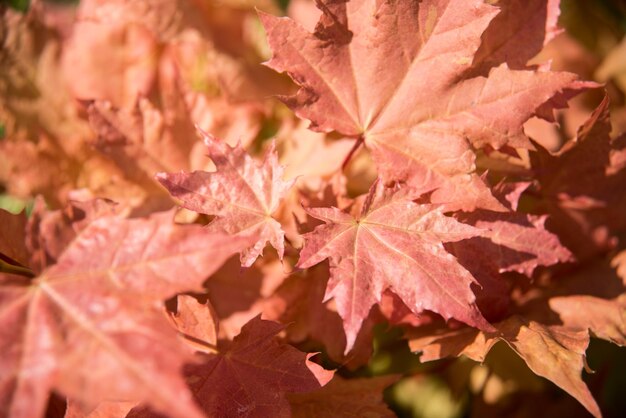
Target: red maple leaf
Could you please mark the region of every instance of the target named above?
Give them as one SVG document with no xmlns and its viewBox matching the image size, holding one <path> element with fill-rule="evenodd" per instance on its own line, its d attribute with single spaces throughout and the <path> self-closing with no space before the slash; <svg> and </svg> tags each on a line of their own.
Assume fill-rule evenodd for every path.
<svg viewBox="0 0 626 418">
<path fill-rule="evenodd" d="M 388 288 L 400 297 L 415 314 L 427 309 L 436 312 L 446 318 L 454 318 L 483 329 L 492 329 L 474 303 L 475 297 L 469 286 L 477 281 L 443 246 L 443 242 L 452 242 L 483 235 L 484 231 L 459 222 L 443 214 L 443 209 L 435 205 L 414 203 L 411 197 L 401 190 L 385 188 L 379 180 L 372 187 L 359 213 L 352 215 L 335 208 L 314 208 L 307 211 L 311 216 L 324 221 L 325 225 L 318 226 L 314 231 L 305 235 L 305 243 L 297 266 L 303 268 L 311 267 L 326 258 L 330 259 L 331 275 L 324 299 L 335 298 L 338 312 L 343 319 L 347 340 L 346 352 L 352 348 L 361 325 L 373 305 L 380 302 L 383 292 Z"/>
<path fill-rule="evenodd" d="M 208 148 L 209 156 L 217 168 L 215 172 L 196 171 L 191 173 L 179 173 L 175 174 L 159 173 L 157 178 L 170 193 L 181 200 L 184 207 L 197 212 L 217 216 L 216 220 L 210 224 L 210 229 L 233 234 L 243 233 L 256 236 L 257 240 L 251 247 L 242 253 L 241 260 L 243 266 L 248 267 L 257 259 L 268 241 L 277 251 L 281 260 L 284 252 L 284 233 L 279 222 L 272 218 L 281 199 L 293 184 L 295 180 L 287 181 L 282 180 L 283 167 L 278 164 L 277 155 L 272 144 L 265 156 L 265 160 L 261 163 L 257 162 L 239 145 L 233 148 L 205 133 L 201 133 Z"/>
<path fill-rule="evenodd" d="M 185 370 L 190 387 L 199 403 L 208 416 L 231 417 L 254 417 L 258 416 L 277 417 L 290 416 L 290 407 L 285 394 L 311 392 L 323 386 L 332 379 L 334 372 L 326 370 L 308 359 L 313 355 L 304 353 L 287 344 L 280 342 L 276 335 L 285 328 L 281 324 L 263 320 L 258 316 L 249 321 L 232 341 L 218 344 L 214 354 L 199 353 L 201 363 L 188 366 Z M 128 418 L 150 417 L 154 416 L 147 409 L 132 411 Z"/>
<path fill-rule="evenodd" d="M 534 172 L 539 184 L 539 195 L 542 208 L 551 215 L 549 226 L 558 233 L 565 244 L 582 260 L 610 249 L 616 244 L 615 236 L 626 229 L 626 194 L 624 186 L 626 179 L 626 136 L 611 138 L 611 123 L 609 113 L 609 101 L 607 96 L 589 118 L 579 129 L 577 137 L 566 143 L 558 152 L 553 154 L 541 147 L 531 155 Z"/>
<path fill-rule="evenodd" d="M 39 417 L 43 415 L 50 391 L 56 390 L 84 404 L 94 406 L 104 399 L 129 400 L 148 403 L 157 409 L 177 417 L 201 417 L 182 378 L 181 369 L 190 354 L 181 344 L 165 319 L 159 306 L 160 302 L 182 291 L 195 289 L 232 254 L 245 248 L 250 242 L 248 238 L 209 233 L 200 225 L 175 225 L 167 212 L 144 219 L 101 218 L 91 223 L 77 235 L 56 262 L 34 279 L 6 275 L 0 276 L 0 348 L 3 354 L 0 358 L 0 416 Z"/>
<path fill-rule="evenodd" d="M 441 0 L 378 2 L 363 0 L 325 0 L 317 3 L 323 13 L 313 34 L 309 33 L 290 19 L 260 13 L 274 55 L 267 65 L 279 72 L 286 71 L 301 87 L 296 95 L 284 99 L 299 117 L 311 120 L 313 129 L 326 132 L 335 131 L 363 142 L 370 149 L 382 179 L 405 181 L 422 192 L 433 191 L 434 203 L 454 201 L 465 211 L 478 207 L 502 209 L 476 174 L 474 148 L 507 146 L 519 148 L 533 148 L 522 130 L 522 124 L 534 114 L 537 108 L 577 80 L 574 74 L 532 69 L 510 70 L 505 63 L 492 69 L 487 76 L 471 76 L 474 55 L 481 44 L 481 37 L 499 10 L 480 0 Z"/>
</svg>

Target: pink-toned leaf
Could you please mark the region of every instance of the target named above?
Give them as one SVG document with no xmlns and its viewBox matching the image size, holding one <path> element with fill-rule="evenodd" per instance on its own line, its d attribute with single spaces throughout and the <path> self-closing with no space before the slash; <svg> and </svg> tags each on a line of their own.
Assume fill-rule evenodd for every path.
<svg viewBox="0 0 626 418">
<path fill-rule="evenodd" d="M 537 107 L 571 84 L 576 78 L 573 74 L 534 70 L 513 71 L 504 65 L 492 69 L 487 77 L 464 78 L 464 73 L 471 68 L 474 55 L 481 44 L 481 37 L 498 11 L 481 0 L 430 0 L 419 2 L 407 0 L 380 4 L 372 0 L 328 0 L 318 3 L 323 12 L 313 35 L 289 19 L 260 14 L 274 55 L 267 65 L 276 70 L 288 73 L 301 87 L 296 95 L 284 99 L 299 117 L 311 120 L 313 129 L 326 132 L 334 130 L 344 135 L 362 139 L 371 151 L 382 179 L 406 181 L 422 193 L 438 189 L 433 195 L 433 203 L 447 203 L 452 195 L 464 198 L 461 209 L 470 210 L 478 206 L 493 209 L 503 209 L 494 198 L 488 199 L 488 189 L 475 175 L 475 155 L 472 149 L 488 145 L 495 148 L 505 146 L 533 148 L 522 132 L 522 124 L 533 115 Z"/>
<path fill-rule="evenodd" d="M 511 69 L 524 69 L 528 61 L 539 53 L 545 45 L 559 33 L 557 23 L 560 13 L 560 0 L 504 0 L 497 3 L 501 10 L 499 14 L 492 20 L 482 37 L 482 42 L 474 58 L 476 66 L 484 71 L 489 68 L 506 62 Z"/>
<path fill-rule="evenodd" d="M 309 215 L 324 221 L 325 225 L 319 226 L 312 232 L 305 235 L 305 243 L 297 266 L 303 268 L 312 266 L 327 258 L 330 260 L 331 276 L 324 299 L 334 298 L 340 315 L 343 319 L 348 342 L 345 351 L 351 350 L 361 324 L 373 305 L 380 302 L 383 292 L 387 289 L 398 295 L 413 312 L 418 314 L 426 309 L 438 313 L 447 319 L 454 318 L 484 329 L 490 329 L 489 323 L 485 320 L 475 304 L 475 297 L 469 286 L 477 281 L 443 246 L 443 242 L 452 242 L 482 235 L 483 231 L 443 215 L 441 208 L 426 204 L 417 204 L 400 191 L 385 188 L 380 181 L 373 185 L 360 213 L 354 216 L 334 208 L 317 208 L 308 210 Z"/>
<path fill-rule="evenodd" d="M 218 338 L 218 320 L 217 315 L 214 310 L 209 301 L 201 303 L 192 296 L 184 295 L 177 295 L 177 311 L 171 317 L 178 331 L 187 337 L 192 337 L 187 341 L 198 350 L 207 349 L 201 345 L 197 343 L 193 340 L 197 340 L 208 343 L 211 346 L 216 346 Z"/>
<path fill-rule="evenodd" d="M 105 400 L 147 402 L 156 409 L 177 417 L 201 417 L 180 374 L 181 368 L 189 356 L 162 314 L 159 303 L 179 292 L 198 288 L 204 279 L 232 254 L 249 245 L 249 239 L 209 233 L 200 225 L 176 225 L 171 222 L 171 214 L 161 214 L 145 219 L 125 219 L 105 217 L 92 222 L 74 239 L 55 264 L 32 281 L 2 280 L 0 284 L 0 347 L 5 354 L 0 359 L 0 404 L 2 415 L 37 418 L 43 415 L 49 393 L 53 388 L 88 407 Z"/>
<path fill-rule="evenodd" d="M 494 333 L 486 333 L 465 327 L 452 330 L 435 325 L 409 331 L 411 349 L 423 352 L 422 359 L 428 361 L 447 356 L 457 356 L 463 354 L 478 361 L 483 361 L 490 348 L 499 340 L 504 341 L 525 360 L 529 367 L 537 374 L 547 378 L 576 398 L 594 415 L 599 416 L 600 412 L 595 402 L 579 377 L 584 365 L 584 353 L 588 343 L 590 332 L 597 337 L 623 345 L 626 328 L 625 306 L 626 280 L 620 274 L 619 268 L 624 259 L 623 254 L 619 254 L 610 262 L 599 262 L 557 278 L 548 286 L 517 308 L 519 312 L 506 319 L 493 324 L 498 331 Z"/>
<path fill-rule="evenodd" d="M 71 201 L 62 210 L 48 211 L 43 199 L 39 196 L 35 201 L 34 207 L 27 224 L 25 242 L 30 255 L 29 265 L 37 273 L 41 272 L 44 268 L 54 263 L 76 236 L 92 222 L 103 217 L 122 216 L 122 208 L 107 200 L 97 199 L 83 202 Z"/>
<path fill-rule="evenodd" d="M 125 288 L 126 292 L 137 293 L 159 299 L 166 299 L 180 292 L 199 289 L 204 280 L 221 266 L 228 257 L 244 248 L 252 239 L 241 236 L 233 237 L 210 232 L 199 225 L 178 225 L 171 222 L 171 213 L 160 213 L 145 219 L 122 219 L 102 218 L 89 225 L 72 243 L 46 275 L 58 274 L 63 276 L 75 273 L 84 275 L 84 267 L 89 275 L 95 278 L 106 276 L 108 280 Z"/>
<path fill-rule="evenodd" d="M 94 147 L 118 166 L 125 176 L 142 187 L 152 199 L 160 199 L 160 208 L 165 208 L 171 201 L 154 180 L 153 176 L 157 171 L 190 169 L 190 160 L 194 154 L 194 145 L 200 145 L 194 128 L 186 113 L 186 109 L 179 102 L 183 100 L 179 91 L 169 95 L 169 108 L 164 112 L 150 103 L 147 99 L 143 99 L 134 107 L 127 109 L 119 109 L 104 101 L 88 102 L 86 109 L 90 124 L 97 136 L 93 143 Z M 166 112 L 173 115 L 169 117 L 164 116 Z"/>
<path fill-rule="evenodd" d="M 138 22 L 137 16 L 129 16 L 128 2 L 115 1 L 107 4 L 95 1 L 82 2 L 78 15 L 78 23 L 74 26 L 73 35 L 67 45 L 63 59 L 65 72 L 72 81 L 70 85 L 73 94 L 76 98 L 84 100 L 108 100 L 118 107 L 132 108 L 137 102 L 138 96 L 148 94 L 155 80 L 158 43 L 154 33 L 145 25 Z M 102 49 L 110 52 L 105 54 L 101 53 Z M 147 4 L 150 2 L 142 1 L 137 3 Z M 125 15 L 125 19 L 118 18 Z"/>
<path fill-rule="evenodd" d="M 468 214 L 462 213 L 457 215 L 458 219 L 483 230 L 484 235 L 448 245 L 447 247 L 477 279 L 481 286 L 477 293 L 483 313 L 487 310 L 493 313 L 503 310 L 508 303 L 508 297 L 505 293 L 509 290 L 504 280 L 500 277 L 500 273 L 517 272 L 531 277 L 534 270 L 539 266 L 545 266 L 574 261 L 569 249 L 562 246 L 557 236 L 545 229 L 546 217 L 530 215 L 517 212 L 494 212 L 478 210 Z M 517 209 L 520 196 L 530 186 L 529 182 L 521 183 L 500 183 L 494 189 L 494 194 L 506 206 L 513 210 Z"/>
<path fill-rule="evenodd" d="M 210 228 L 216 231 L 223 231 L 229 234 L 251 234 L 257 237 L 257 242 L 241 254 L 241 263 L 248 268 L 262 252 L 268 241 L 276 249 L 281 260 L 284 252 L 284 233 L 280 225 L 272 216 L 276 210 L 281 199 L 295 182 L 282 180 L 283 168 L 278 164 L 276 152 L 272 146 L 267 152 L 262 163 L 255 160 L 240 146 L 232 147 L 202 132 L 209 156 L 217 168 L 215 172 L 196 171 L 191 173 L 179 173 L 175 174 L 161 173 L 156 177 L 170 193 L 181 200 L 184 207 L 197 212 L 217 216 L 216 220 L 211 223 Z"/>
<path fill-rule="evenodd" d="M 314 190 L 325 180 L 329 179 L 332 175 L 340 170 L 343 160 L 353 146 L 353 142 L 347 139 L 333 140 L 327 138 L 324 134 L 306 129 L 303 122 L 291 129 L 285 129 L 278 138 L 277 145 L 280 155 L 280 162 L 286 166 L 285 172 L 286 178 L 298 178 L 298 183 L 300 187 L 304 186 Z"/>
<path fill-rule="evenodd" d="M 484 243 L 485 239 L 476 239 L 466 244 L 474 247 L 476 253 L 484 252 L 498 267 L 499 272 L 508 272 L 512 271 L 531 276 L 536 267 L 572 261 L 572 256 L 569 250 L 561 245 L 557 236 L 545 229 L 546 216 L 540 217 L 518 213 L 497 213 L 480 210 L 468 215 L 460 215 L 460 220 L 486 231 L 484 236 L 492 243 Z"/>
</svg>

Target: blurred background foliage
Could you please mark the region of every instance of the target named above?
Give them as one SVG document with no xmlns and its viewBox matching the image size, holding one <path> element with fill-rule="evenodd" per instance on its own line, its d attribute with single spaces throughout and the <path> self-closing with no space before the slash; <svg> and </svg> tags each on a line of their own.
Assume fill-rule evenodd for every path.
<svg viewBox="0 0 626 418">
<path fill-rule="evenodd" d="M 374 354 L 368 365 L 355 370 L 340 368 L 339 373 L 347 377 L 396 374 L 403 377 L 385 391 L 385 399 L 398 416 L 420 418 L 500 417 L 521 418 L 550 417 L 585 417 L 589 415 L 579 403 L 547 380 L 535 375 L 511 349 L 501 342 L 492 350 L 483 365 L 464 358 L 443 360 L 420 364 L 419 355 L 411 353 L 400 329 L 378 325 L 375 329 Z M 626 33 L 626 0 L 561 0 L 560 26 L 566 30 L 567 43 L 558 39 L 542 58 L 554 59 L 557 65 L 580 74 L 585 78 L 605 82 L 610 96 L 616 125 L 626 127 L 619 117 L 625 112 L 626 96 L 626 49 L 624 37 Z M 586 354 L 590 372 L 584 377 L 606 418 L 620 418 L 626 415 L 626 348 L 593 339 Z M 32 202 L 11 196 L 0 190 L 0 208 L 17 213 L 32 206 Z M 592 91 L 577 99 L 590 112 L 603 96 L 601 91 Z M 30 5 L 30 0 L 1 0 L 3 5 L 25 13 Z M 275 0 L 281 10 L 288 11 L 291 0 Z M 78 0 L 45 0 L 49 3 L 78 4 Z M 567 138 L 574 134 L 561 125 L 561 134 Z M 5 136 L 5 127 L 0 123 L 0 140 Z M 269 137 L 275 132 L 275 128 L 265 135 Z M 578 121 L 569 125 L 578 127 Z M 611 61 L 607 71 L 607 60 Z M 338 366 L 329 362 L 328 366 Z"/>
</svg>

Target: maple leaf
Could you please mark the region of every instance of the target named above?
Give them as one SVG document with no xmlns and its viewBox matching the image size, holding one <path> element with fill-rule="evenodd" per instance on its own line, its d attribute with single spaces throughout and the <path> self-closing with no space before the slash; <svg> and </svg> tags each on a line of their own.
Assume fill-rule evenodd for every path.
<svg viewBox="0 0 626 418">
<path fill-rule="evenodd" d="M 626 275 L 619 267 L 626 265 L 626 251 L 622 251 L 613 258 L 610 263 L 603 261 L 594 263 L 587 267 L 578 271 L 559 282 L 557 286 L 546 295 L 549 299 L 548 303 L 551 309 L 558 314 L 561 321 L 569 327 L 579 329 L 591 331 L 594 336 L 622 346 L 626 345 Z"/>
<path fill-rule="evenodd" d="M 334 175 L 326 181 L 319 181 L 317 185 L 311 184 L 306 181 L 306 176 L 302 182 L 302 177 L 298 177 L 298 184 L 287 196 L 281 206 L 278 217 L 289 241 L 292 247 L 300 249 L 303 244 L 302 233 L 311 231 L 316 226 L 323 222 L 310 217 L 306 214 L 305 207 L 325 207 L 334 206 L 342 209 L 352 204 L 352 199 L 347 197 L 348 194 L 346 189 L 347 179 L 340 171 L 335 171 Z M 359 181 L 367 182 L 367 189 L 373 182 L 367 180 L 367 176 L 360 176 Z"/>
<path fill-rule="evenodd" d="M 265 318 L 272 320 L 277 318 L 267 314 L 266 305 L 266 299 L 272 295 L 285 279 L 287 274 L 284 270 L 284 265 L 275 255 L 265 254 L 250 267 L 242 270 L 239 257 L 232 257 L 216 272 L 208 279 L 205 285 L 208 291 L 208 297 L 220 321 L 219 332 L 220 338 L 231 340 L 241 332 L 241 328 L 253 318 L 263 313 Z M 270 310 L 277 309 L 277 306 L 271 306 Z"/>
<path fill-rule="evenodd" d="M 197 171 L 190 173 L 158 173 L 157 178 L 171 195 L 181 200 L 183 207 L 201 213 L 218 216 L 210 225 L 210 229 L 233 234 L 243 233 L 252 234 L 258 238 L 257 242 L 241 254 L 241 264 L 247 268 L 257 259 L 268 241 L 277 251 L 281 260 L 284 252 L 284 233 L 279 223 L 271 216 L 277 209 L 280 201 L 296 180 L 282 181 L 283 167 L 278 165 L 277 154 L 273 145 L 267 150 L 263 163 L 255 161 L 241 146 L 232 147 L 201 131 L 211 159 L 217 168 L 216 172 Z"/>
<path fill-rule="evenodd" d="M 322 369 L 304 352 L 323 348 L 323 356 L 350 371 L 372 360 L 373 325 L 383 322 L 404 328 L 414 350 L 423 350 L 422 360 L 464 354 L 488 364 L 472 369 L 472 390 L 476 371 L 492 373 L 475 413 L 505 411 L 492 403 L 493 383 L 506 383 L 495 391 L 526 401 L 519 414 L 544 408 L 533 400 L 552 398 L 549 393 L 529 394 L 519 382 L 532 373 L 509 363 L 512 348 L 534 372 L 554 381 L 597 416 L 600 412 L 580 377 L 590 336 L 626 345 L 626 254 L 623 241 L 626 224 L 626 135 L 618 135 L 626 120 L 621 98 L 612 101 L 612 127 L 606 99 L 588 119 L 590 99 L 582 97 L 569 112 L 554 113 L 582 90 L 598 85 L 550 69 L 575 70 L 579 77 L 626 85 L 619 73 L 625 44 L 608 33 L 612 50 L 596 42 L 595 51 L 586 51 L 566 33 L 548 47 L 557 51 L 549 58 L 544 47 L 558 32 L 559 0 L 291 0 L 287 13 L 304 19 L 304 29 L 289 19 L 260 14 L 266 34 L 252 6 L 273 14 L 281 13 L 274 0 L 85 0 L 67 7 L 36 1 L 23 13 L 0 5 L 0 198 L 44 196 L 50 211 L 39 197 L 30 216 L 0 214 L 0 417 L 181 417 L 261 415 L 274 416 L 391 416 L 381 392 L 395 377 L 341 379 Z M 172 207 L 172 199 L 153 174 L 188 172 L 161 176 L 161 180 L 205 178 L 185 195 L 208 216 L 181 209 L 175 217 L 186 222 L 212 220 L 211 226 L 172 224 L 173 213 L 127 219 Z M 563 16 L 568 27 L 585 27 L 575 38 L 612 31 L 592 26 L 594 7 L 577 4 Z M 532 116 L 555 136 L 551 145 L 544 132 L 529 135 L 550 152 L 529 142 L 521 127 Z M 212 157 L 207 159 L 196 127 L 212 134 Z M 385 335 L 375 357 L 396 354 Z M 284 271 L 300 253 L 300 271 Z M 253 160 L 262 148 L 270 149 L 263 163 Z M 509 358 L 490 351 L 500 341 Z M 263 59 L 293 80 L 258 64 Z M 279 95 L 295 113 L 267 97 Z M 121 203 L 113 207 L 92 197 L 104 197 Z M 277 156 L 266 137 L 276 136 Z M 281 179 L 299 177 L 298 188 Z M 514 379 L 497 382 L 507 372 Z M 488 180 L 505 178 L 494 187 Z"/>
<path fill-rule="evenodd" d="M 260 130 L 264 103 L 258 100 L 235 104 L 221 89 L 220 80 L 225 72 L 241 84 L 244 77 L 247 85 L 258 83 L 233 64 L 223 69 L 225 56 L 214 43 L 219 40 L 206 25 L 213 6 L 187 1 L 166 2 L 149 0 L 104 2 L 87 0 L 79 4 L 77 21 L 72 27 L 71 35 L 63 44 L 61 73 L 48 84 L 57 85 L 56 78 L 71 80 L 69 86 L 76 101 L 87 102 L 87 116 L 96 135 L 91 132 L 82 135 L 82 142 L 93 144 L 115 171 L 109 177 L 123 177 L 141 190 L 132 192 L 132 207 L 142 206 L 143 211 L 164 210 L 172 202 L 153 178 L 155 172 L 199 169 L 205 167 L 192 164 L 203 160 L 200 155 L 202 151 L 194 127 L 195 123 L 227 138 L 243 136 L 244 141 L 252 141 Z M 229 11 L 228 24 L 241 25 L 244 18 Z M 277 80 L 276 74 L 267 68 L 261 69 Z M 117 196 L 105 194 L 121 202 Z M 127 188 L 117 186 L 118 192 Z M 243 43 L 239 37 L 234 43 Z M 270 94 L 264 90 L 263 97 Z"/>
<path fill-rule="evenodd" d="M 560 0 L 507 0 L 496 3 L 501 12 L 492 20 L 482 36 L 482 42 L 474 57 L 474 68 L 482 72 L 488 72 L 489 68 L 505 63 L 512 69 L 525 69 L 528 61 L 539 53 L 545 45 L 553 39 L 560 31 L 557 24 L 560 13 Z"/>
<path fill-rule="evenodd" d="M 344 352 L 346 342 L 341 319 L 333 305 L 333 301 L 322 303 L 324 293 L 328 279 L 328 265 L 324 263 L 307 270 L 290 274 L 284 271 L 284 265 L 275 257 L 265 255 L 249 268 L 242 270 L 238 259 L 232 258 L 207 280 L 208 298 L 219 320 L 219 337 L 225 339 L 231 339 L 241 332 L 241 328 L 253 318 L 260 314 L 266 319 L 290 325 L 285 331 L 287 342 L 298 345 L 313 340 L 316 344 L 307 347 L 316 350 L 322 344 L 325 352 L 333 361 L 340 363 L 352 370 L 368 363 L 372 350 L 372 328 L 377 321 L 367 318 L 356 340 L 355 348 L 346 356 Z"/>
<path fill-rule="evenodd" d="M 161 301 L 179 292 L 195 289 L 232 254 L 249 245 L 249 239 L 208 233 L 201 225 L 176 225 L 171 222 L 171 214 L 158 214 L 146 219 L 127 219 L 104 217 L 91 223 L 73 240 L 54 265 L 32 280 L 0 276 L 0 347 L 5 354 L 0 359 L 0 414 L 21 417 L 38 417 L 43 415 L 49 392 L 54 389 L 85 405 L 94 405 L 105 399 L 129 400 L 147 402 L 159 410 L 178 417 L 201 417 L 182 378 L 181 367 L 189 357 L 165 320 L 159 307 Z"/>
<path fill-rule="evenodd" d="M 95 1 L 81 2 L 72 36 L 67 42 L 63 57 L 64 72 L 73 80 L 70 86 L 74 97 L 85 100 L 99 99 L 111 101 L 115 106 L 129 108 L 135 105 L 139 96 L 146 96 L 154 85 L 156 75 L 158 40 L 146 23 L 147 18 L 130 9 L 141 9 L 132 5 L 142 3 L 144 7 L 148 1 L 128 2 L 113 1 L 98 5 Z M 106 50 L 110 52 L 104 54 L 96 52 Z"/>
<path fill-rule="evenodd" d="M 546 325 L 519 315 L 513 315 L 505 320 L 495 324 L 496 332 L 486 333 L 465 327 L 458 330 L 442 332 L 438 335 L 428 333 L 421 337 L 418 330 L 416 337 L 409 334 L 411 351 L 422 351 L 421 361 L 430 361 L 449 356 L 457 356 L 464 355 L 476 361 L 483 362 L 487 354 L 498 341 L 504 341 L 522 358 L 533 372 L 550 380 L 579 401 L 595 417 L 601 417 L 600 409 L 581 377 L 581 372 L 585 364 L 585 352 L 589 343 L 589 336 L 586 330 L 574 330 L 558 325 Z"/>
<path fill-rule="evenodd" d="M 146 197 L 144 202 L 140 202 L 145 210 L 163 210 L 171 206 L 171 200 L 168 196 L 153 178 L 154 173 L 165 170 L 190 169 L 190 159 L 201 150 L 194 145 L 201 145 L 197 139 L 193 125 L 183 112 L 175 112 L 181 116 L 169 118 L 168 123 L 163 122 L 163 114 L 147 100 L 141 99 L 137 106 L 131 109 L 116 109 L 107 102 L 97 101 L 87 104 L 87 113 L 92 129 L 97 135 L 92 145 L 118 167 L 123 172 L 125 177 L 137 184 L 145 191 Z M 173 138 L 174 131 L 184 140 Z"/>
<path fill-rule="evenodd" d="M 48 211 L 43 199 L 39 195 L 35 200 L 32 212 L 25 229 L 25 244 L 30 255 L 28 264 L 34 272 L 38 274 L 45 268 L 53 264 L 77 235 L 92 222 L 100 218 L 118 216 L 122 217 L 122 208 L 105 199 L 96 199 L 82 202 L 78 201 L 70 201 L 63 210 Z"/>
<path fill-rule="evenodd" d="M 493 324 L 498 331 L 494 333 L 486 333 L 466 328 L 447 330 L 428 328 L 416 329 L 408 332 L 411 348 L 423 352 L 422 360 L 429 361 L 452 355 L 457 356 L 463 354 L 477 361 L 483 361 L 486 354 L 498 340 L 505 341 L 527 364 L 533 372 L 550 380 L 573 396 L 595 416 L 601 416 L 597 405 L 580 377 L 581 370 L 585 367 L 584 354 L 589 341 L 590 332 L 596 337 L 621 345 L 626 344 L 626 274 L 620 270 L 624 263 L 626 253 L 622 252 L 614 257 L 610 262 L 600 261 L 556 279 L 554 283 L 537 296 L 522 304 L 511 317 Z"/>
<path fill-rule="evenodd" d="M 217 315 L 209 301 L 202 303 L 191 296 L 185 295 L 177 295 L 177 313 L 171 316 L 176 327 L 183 336 L 188 337 L 187 342 L 192 344 L 194 348 L 206 349 L 205 345 L 194 343 L 199 340 L 201 343 L 205 343 L 212 347 L 216 347 L 218 336 L 218 320 Z"/>
<path fill-rule="evenodd" d="M 531 277 L 537 266 L 545 266 L 574 261 L 569 250 L 561 245 L 558 237 L 545 229 L 546 216 L 537 216 L 516 212 L 520 196 L 528 187 L 530 183 L 501 183 L 492 189 L 495 195 L 510 212 L 494 212 L 479 209 L 471 213 L 460 213 L 456 215 L 458 220 L 484 230 L 483 236 L 447 244 L 445 246 L 477 280 L 481 286 L 476 291 L 477 303 L 485 317 L 491 320 L 504 318 L 510 302 L 510 288 L 514 282 L 507 277 L 503 277 L 501 273 L 516 272 Z"/>
<path fill-rule="evenodd" d="M 313 391 L 326 384 L 333 376 L 334 372 L 326 370 L 308 359 L 312 356 L 279 341 L 276 336 L 285 327 L 277 323 L 263 320 L 258 316 L 246 324 L 230 344 L 218 344 L 218 354 L 202 354 L 202 363 L 188 366 L 186 370 L 189 384 L 199 403 L 208 416 L 231 417 L 244 417 L 261 416 L 284 417 L 289 416 L 290 408 L 285 394 Z M 138 410 L 136 415 L 131 412 L 129 418 L 147 417 L 153 415 Z"/>
<path fill-rule="evenodd" d="M 299 186 L 304 186 L 312 189 L 319 188 L 320 183 L 329 178 L 340 169 L 345 155 L 350 151 L 352 144 L 348 139 L 331 140 L 321 133 L 308 130 L 302 122 L 289 129 L 284 129 L 277 138 L 277 147 L 280 152 L 280 160 L 286 167 L 286 178 L 298 178 Z"/>
<path fill-rule="evenodd" d="M 483 231 L 443 215 L 443 208 L 432 205 L 416 203 L 401 190 L 388 189 L 378 180 L 371 188 L 359 214 L 354 216 L 334 208 L 318 208 L 308 209 L 309 215 L 324 221 L 325 225 L 318 226 L 314 231 L 305 235 L 305 244 L 296 267 L 308 268 L 327 258 L 330 260 L 331 275 L 324 299 L 334 297 L 338 311 L 343 320 L 347 339 L 346 351 L 350 350 L 354 344 L 358 330 L 373 305 L 380 302 L 383 292 L 388 288 L 400 297 L 405 304 L 416 314 L 426 309 L 438 313 L 447 319 L 454 318 L 480 328 L 492 329 L 474 303 L 475 298 L 469 286 L 477 281 L 443 246 L 443 242 L 452 242 L 482 235 Z"/>
<path fill-rule="evenodd" d="M 465 355 L 481 363 L 496 342 L 504 341 L 522 358 L 533 372 L 550 380 L 574 397 L 595 416 L 600 416 L 600 410 L 580 376 L 582 369 L 586 369 L 585 352 L 588 345 L 590 332 L 596 337 L 621 345 L 625 345 L 626 325 L 626 277 L 619 269 L 626 253 L 620 253 L 610 262 L 598 262 L 579 270 L 554 279 L 553 283 L 521 303 L 508 318 L 493 324 L 497 331 L 490 333 L 464 327 L 454 330 L 442 328 L 437 324 L 408 331 L 407 335 L 412 350 L 423 352 L 421 360 L 429 361 L 448 356 Z"/>
<path fill-rule="evenodd" d="M 582 260 L 612 248 L 615 244 L 615 235 L 626 229 L 626 196 L 623 185 L 626 180 L 626 137 L 610 138 L 611 124 L 609 114 L 609 101 L 607 96 L 579 130 L 577 137 L 563 146 L 557 153 L 553 154 L 542 148 L 531 155 L 532 166 L 540 185 L 540 201 L 542 208 L 551 215 L 549 226 L 558 233 L 565 244 Z"/>
<path fill-rule="evenodd" d="M 274 55 L 267 65 L 280 72 L 286 71 L 301 87 L 296 95 L 283 99 L 300 117 L 310 120 L 312 129 L 328 132 L 333 130 L 364 142 L 371 151 L 382 179 L 406 181 L 421 192 L 435 191 L 432 197 L 435 204 L 458 200 L 461 210 L 471 210 L 477 206 L 502 210 L 498 202 L 489 195 L 488 189 L 475 173 L 475 155 L 472 148 L 509 146 L 519 148 L 532 148 L 530 141 L 523 135 L 522 124 L 533 115 L 537 108 L 576 80 L 574 74 L 532 70 L 511 71 L 505 64 L 491 70 L 488 76 L 463 77 L 471 67 L 474 55 L 481 44 L 481 36 L 499 11 L 481 0 L 430 0 L 419 2 L 409 0 L 381 3 L 369 0 L 327 0 L 318 3 L 323 13 L 312 35 L 291 20 L 260 13 Z"/>
<path fill-rule="evenodd" d="M 511 259 L 518 254 L 506 248 L 496 246 L 487 238 L 477 237 L 457 242 L 443 244 L 446 250 L 453 254 L 460 264 L 471 273 L 478 283 L 480 287 L 475 287 L 476 303 L 484 317 L 491 322 L 497 321 L 507 316 L 511 301 L 510 292 L 516 281 L 502 274 L 498 261 L 504 256 Z M 482 251 L 483 247 L 490 250 Z"/>
<path fill-rule="evenodd" d="M 456 246 L 473 246 L 476 254 L 482 253 L 498 266 L 498 272 L 508 272 L 513 271 L 530 276 L 537 266 L 547 266 L 562 262 L 572 261 L 572 256 L 569 250 L 561 245 L 557 236 L 545 229 L 546 216 L 535 216 L 518 213 L 498 213 L 479 210 L 469 214 L 462 214 L 458 216 L 461 221 L 486 231 L 485 238 L 475 238 L 467 242 L 462 243 Z"/>
<path fill-rule="evenodd" d="M 317 391 L 303 394 L 297 393 L 289 394 L 288 398 L 291 406 L 292 417 L 298 418 L 333 417 L 392 417 L 396 416 L 387 406 L 383 400 L 383 390 L 398 380 L 398 376 L 383 376 L 371 378 L 349 379 L 344 379 L 337 375 L 331 382 Z"/>
<path fill-rule="evenodd" d="M 325 262 L 304 270 L 304 274 L 293 274 L 265 301 L 263 315 L 269 319 L 277 320 L 282 323 L 290 324 L 286 331 L 288 340 L 295 344 L 301 344 L 307 341 L 313 341 L 323 344 L 324 352 L 334 361 L 352 370 L 367 364 L 372 354 L 373 326 L 380 321 L 374 311 L 365 320 L 356 338 L 354 347 L 346 354 L 346 339 L 341 318 L 337 312 L 333 300 L 323 302 L 329 276 L 329 265 Z"/>
</svg>

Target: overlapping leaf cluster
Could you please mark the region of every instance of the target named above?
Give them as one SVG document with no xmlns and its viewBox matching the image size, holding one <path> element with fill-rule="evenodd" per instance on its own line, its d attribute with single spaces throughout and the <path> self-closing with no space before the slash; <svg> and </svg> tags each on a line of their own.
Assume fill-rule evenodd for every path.
<svg viewBox="0 0 626 418">
<path fill-rule="evenodd" d="M 576 95 L 604 87 L 536 56 L 559 34 L 559 0 L 390 0 L 327 0 L 291 2 L 287 18 L 273 2 L 83 0 L 76 6 L 33 1 L 27 13 L 2 8 L 0 66 L 0 178 L 6 202 L 34 202 L 27 214 L 0 211 L 0 417 L 286 416 L 393 416 L 381 393 L 392 384 L 415 381 L 426 372 L 410 367 L 369 378 L 380 350 L 379 329 L 400 327 L 399 344 L 410 347 L 422 362 L 463 355 L 482 363 L 498 341 L 508 344 L 534 374 L 549 379 L 597 417 L 602 412 L 582 378 L 591 336 L 624 346 L 626 331 L 626 140 L 611 126 L 609 91 L 571 137 L 554 144 L 557 117 L 565 124 L 583 105 L 562 111 Z M 603 67 L 606 80 L 620 68 L 613 58 Z"/>
</svg>

